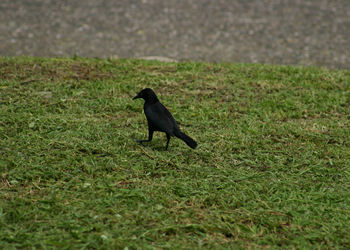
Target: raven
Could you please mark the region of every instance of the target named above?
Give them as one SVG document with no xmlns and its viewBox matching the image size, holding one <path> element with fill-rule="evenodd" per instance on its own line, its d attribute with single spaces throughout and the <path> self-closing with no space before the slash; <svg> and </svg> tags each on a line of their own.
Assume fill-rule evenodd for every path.
<svg viewBox="0 0 350 250">
<path fill-rule="evenodd" d="M 160 131 L 166 133 L 167 140 L 166 149 L 167 151 L 171 135 L 177 137 L 184 141 L 187 145 L 193 149 L 197 148 L 197 142 L 182 132 L 181 131 L 172 115 L 159 100 L 153 90 L 149 88 L 145 88 L 134 97 L 133 99 L 143 98 L 145 100 L 144 107 L 144 112 L 146 116 L 148 122 L 148 126 L 149 134 L 148 140 L 136 140 L 140 143 L 152 141 L 153 133 L 155 131 Z"/>
</svg>

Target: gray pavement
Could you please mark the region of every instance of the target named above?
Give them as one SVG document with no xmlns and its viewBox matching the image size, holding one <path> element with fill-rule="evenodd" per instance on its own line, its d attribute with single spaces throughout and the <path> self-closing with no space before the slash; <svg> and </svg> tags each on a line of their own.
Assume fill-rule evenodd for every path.
<svg viewBox="0 0 350 250">
<path fill-rule="evenodd" d="M 282 64 L 315 65 L 333 68 L 350 68 L 350 0 L 182 0 L 28 0 L 0 0 L 0 56 L 28 55 L 46 57 L 78 56 L 89 57 L 131 57 L 162 56 L 179 60 L 194 60 L 218 62 L 222 61 Z"/>
</svg>

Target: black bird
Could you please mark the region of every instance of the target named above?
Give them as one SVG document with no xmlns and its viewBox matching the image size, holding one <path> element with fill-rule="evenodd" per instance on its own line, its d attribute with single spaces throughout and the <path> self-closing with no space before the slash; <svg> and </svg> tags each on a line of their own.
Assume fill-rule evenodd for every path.
<svg viewBox="0 0 350 250">
<path fill-rule="evenodd" d="M 145 100 L 144 107 L 144 112 L 146 116 L 148 122 L 148 126 L 149 134 L 148 140 L 136 140 L 140 143 L 152 141 L 153 133 L 155 131 L 160 131 L 166 133 L 167 140 L 166 149 L 167 151 L 171 135 L 179 138 L 184 141 L 187 145 L 193 149 L 195 149 L 197 145 L 196 141 L 191 138 L 182 132 L 181 131 L 172 115 L 158 99 L 156 95 L 153 90 L 149 88 L 145 88 L 134 97 L 133 100 L 138 98 L 142 98 Z"/>
</svg>

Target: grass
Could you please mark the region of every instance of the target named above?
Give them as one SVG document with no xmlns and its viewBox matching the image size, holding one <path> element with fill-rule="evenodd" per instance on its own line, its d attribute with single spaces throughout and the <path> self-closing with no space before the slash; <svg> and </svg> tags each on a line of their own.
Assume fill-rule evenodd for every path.
<svg viewBox="0 0 350 250">
<path fill-rule="evenodd" d="M 47 59 L 23 57 L 0 58 L 0 248 L 127 248 L 134 249 L 168 248 L 172 249 L 215 248 L 350 248 L 350 71 L 315 68 L 245 64 L 171 63 L 135 60 L 65 59 Z M 194 151 L 177 139 L 171 139 L 168 152 L 164 150 L 166 139 L 164 134 L 155 133 L 153 141 L 144 147 L 133 140 L 147 137 L 146 120 L 142 110 L 143 101 L 130 99 L 144 87 L 151 87 L 176 118 L 183 130 L 198 141 L 199 147 Z"/>
</svg>

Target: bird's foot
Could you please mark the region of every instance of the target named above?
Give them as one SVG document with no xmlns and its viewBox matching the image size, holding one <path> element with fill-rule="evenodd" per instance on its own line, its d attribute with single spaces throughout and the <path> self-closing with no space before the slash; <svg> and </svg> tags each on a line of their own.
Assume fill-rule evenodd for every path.
<svg viewBox="0 0 350 250">
<path fill-rule="evenodd" d="M 148 140 L 141 140 L 133 139 L 138 143 L 139 143 L 144 146 L 146 146 L 142 143 L 144 142 L 148 142 Z"/>
</svg>

